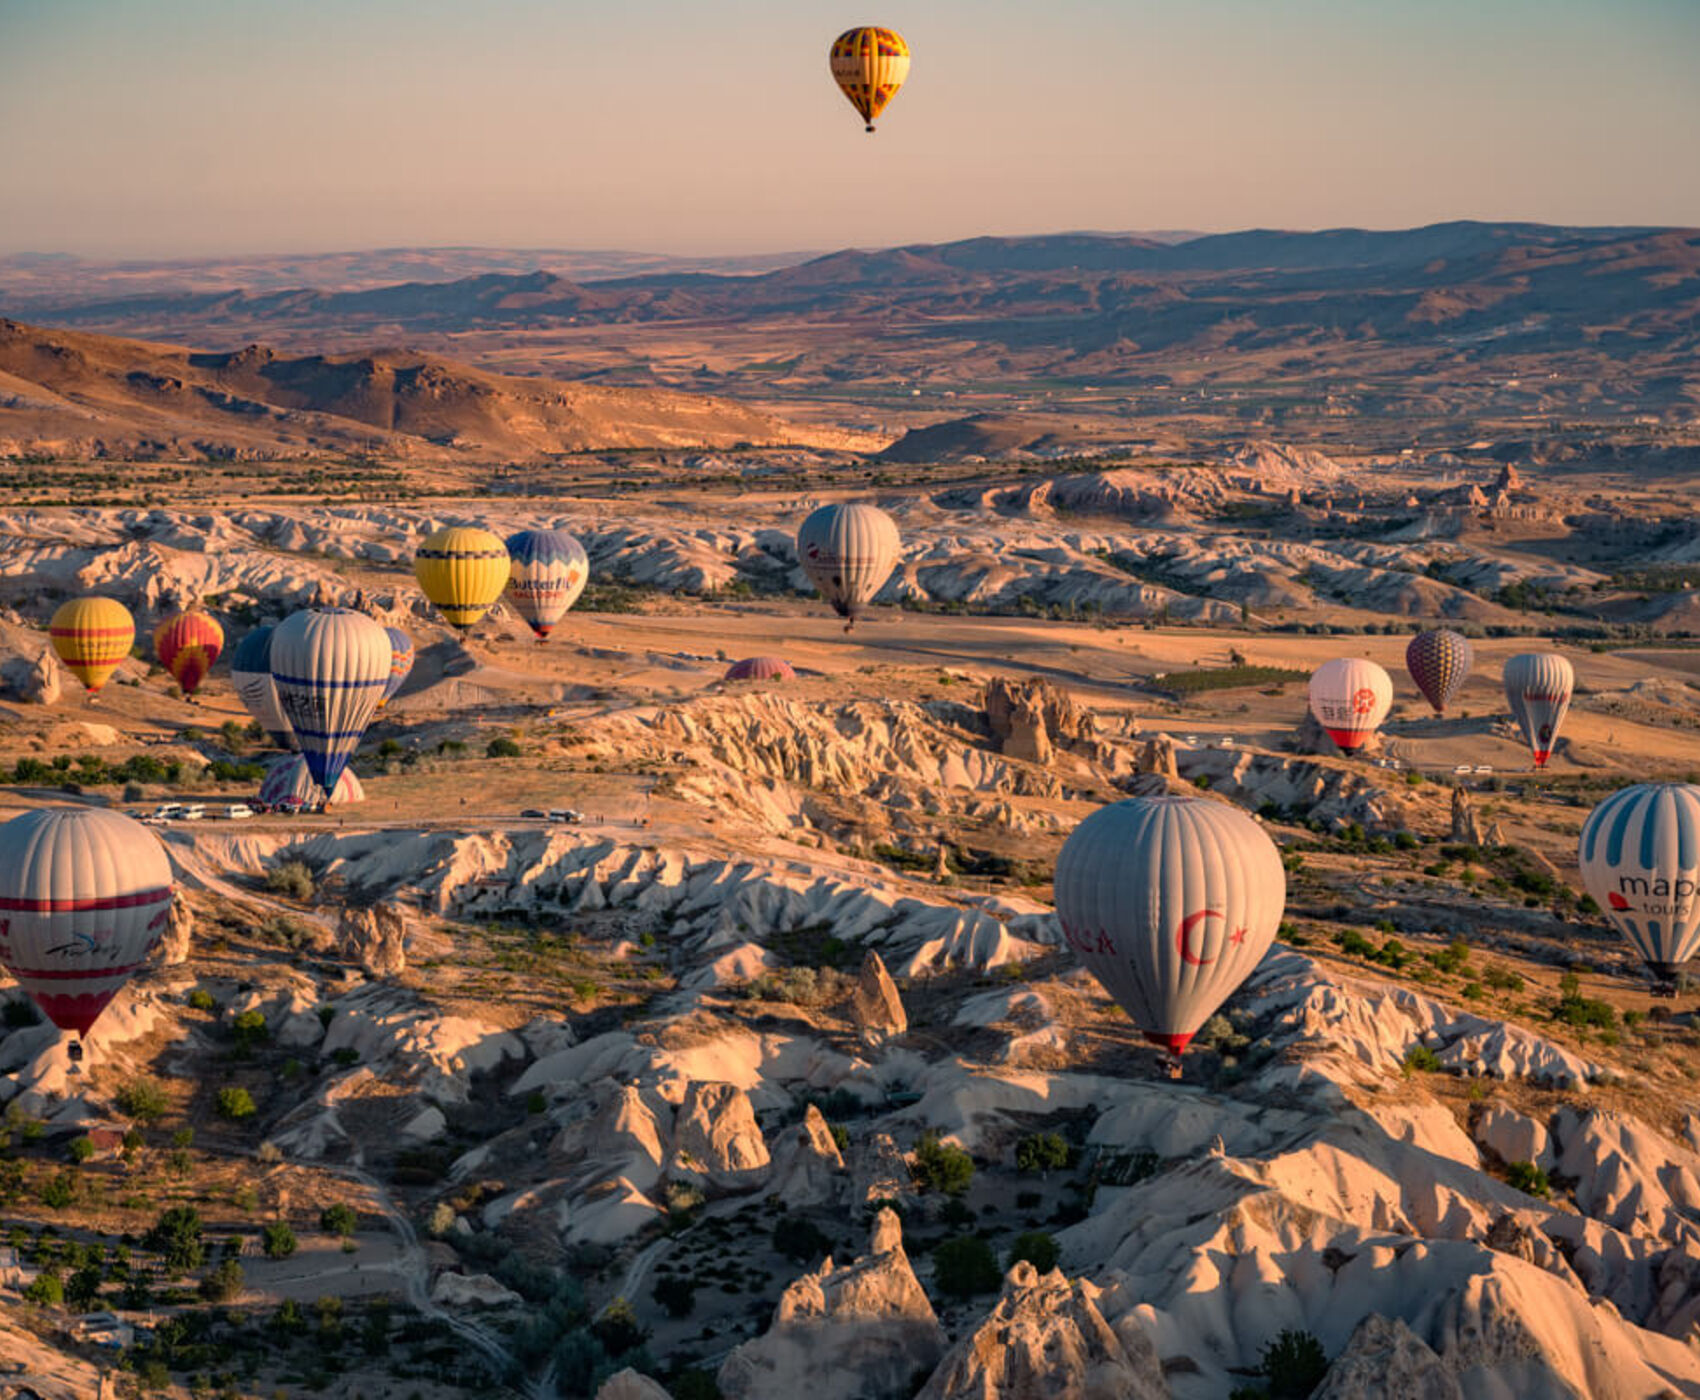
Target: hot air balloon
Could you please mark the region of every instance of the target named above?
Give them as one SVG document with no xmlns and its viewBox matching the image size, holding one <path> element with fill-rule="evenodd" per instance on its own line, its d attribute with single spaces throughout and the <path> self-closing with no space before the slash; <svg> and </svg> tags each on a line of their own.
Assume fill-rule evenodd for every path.
<svg viewBox="0 0 1700 1400">
<path fill-rule="evenodd" d="M 1700 948 L 1700 787 L 1681 783 L 1647 783 L 1624 788 L 1597 805 L 1584 824 L 1580 839 L 1580 869 L 1587 891 L 1664 984 L 1672 984 Z"/>
<path fill-rule="evenodd" d="M 391 645 L 383 627 L 364 614 L 342 609 L 296 612 L 275 628 L 271 641 L 271 668 L 281 707 L 294 732 L 310 774 L 320 787 L 331 792 L 373 716 L 390 675 Z"/>
<path fill-rule="evenodd" d="M 231 653 L 232 682 L 240 700 L 276 747 L 293 750 L 299 746 L 288 721 L 282 710 L 270 669 L 270 645 L 274 628 L 262 627 L 250 631 Z"/>
<path fill-rule="evenodd" d="M 1254 969 L 1274 939 L 1284 907 L 1285 879 L 1280 855 L 1264 829 L 1239 809 L 1201 797 L 1138 797 L 1101 808 L 1078 826 L 1059 854 L 1055 874 L 1056 911 L 1068 945 L 1148 1038 L 1178 1058 L 1198 1029 Z"/>
<path fill-rule="evenodd" d="M 513 606 L 541 642 L 580 596 L 588 579 L 589 561 L 583 546 L 576 537 L 563 530 L 529 530 L 510 535 L 505 544 L 512 562 L 507 591 Z"/>
<path fill-rule="evenodd" d="M 1517 654 L 1506 662 L 1503 672 L 1504 690 L 1511 713 L 1521 728 L 1532 753 L 1536 768 L 1545 768 L 1574 692 L 1574 670 L 1568 659 L 1555 652 Z"/>
<path fill-rule="evenodd" d="M 771 656 L 758 656 L 737 661 L 728 668 L 723 677 L 724 681 L 761 680 L 793 680 L 797 678 L 794 668 L 782 658 Z"/>
<path fill-rule="evenodd" d="M 223 630 L 216 620 L 198 609 L 191 609 L 166 618 L 156 627 L 153 638 L 155 653 L 160 662 L 176 681 L 186 696 L 192 696 L 221 653 L 224 639 Z"/>
<path fill-rule="evenodd" d="M 1462 687 L 1472 667 L 1473 649 L 1465 637 L 1453 630 L 1427 630 L 1414 636 L 1406 649 L 1406 665 L 1410 676 L 1437 714 L 1442 713 Z"/>
<path fill-rule="evenodd" d="M 50 624 L 50 635 L 55 652 L 91 695 L 99 691 L 111 676 L 119 663 L 129 655 L 135 636 L 134 621 L 126 608 L 115 600 L 100 596 L 87 596 L 68 601 L 56 611 Z"/>
<path fill-rule="evenodd" d="M 839 614 L 847 619 L 846 632 L 883 585 L 899 557 L 900 541 L 896 525 L 884 511 L 864 503 L 824 505 L 807 516 L 798 532 L 796 546 L 800 562 L 806 574 Z"/>
<path fill-rule="evenodd" d="M 486 530 L 468 527 L 448 527 L 431 534 L 416 552 L 415 574 L 424 592 L 452 626 L 463 629 L 472 627 L 499 598 L 510 577 L 510 562 L 507 550 L 500 539 Z"/>
<path fill-rule="evenodd" d="M 415 658 L 415 646 L 409 634 L 399 628 L 391 626 L 383 628 L 391 644 L 391 661 L 390 674 L 379 700 L 379 709 L 387 704 L 399 691 L 412 669 Z"/>
<path fill-rule="evenodd" d="M 264 776 L 257 799 L 268 808 L 296 808 L 319 805 L 338 806 L 365 801 L 363 785 L 352 769 L 345 767 L 337 779 L 335 788 L 327 798 L 325 790 L 315 782 L 302 756 L 298 754 L 282 758 L 273 763 Z"/>
<path fill-rule="evenodd" d="M 0 960 L 53 1024 L 80 1036 L 88 1032 L 107 1005 L 148 956 L 164 932 L 173 896 L 171 865 L 158 839 L 139 823 L 105 808 L 51 807 L 31 811 L 0 825 Z"/>
<path fill-rule="evenodd" d="M 866 132 L 875 131 L 874 121 L 897 93 L 907 77 L 910 64 L 910 51 L 904 39 L 893 30 L 875 26 L 862 26 L 845 31 L 831 44 L 829 63 L 833 78 L 851 104 L 866 122 Z"/>
<path fill-rule="evenodd" d="M 1352 752 L 1359 748 L 1374 734 L 1390 710 L 1393 693 L 1392 682 L 1386 671 L 1376 663 L 1363 658 L 1343 657 L 1327 661 L 1313 673 L 1309 683 L 1309 704 L 1312 714 L 1343 751 Z"/>
</svg>

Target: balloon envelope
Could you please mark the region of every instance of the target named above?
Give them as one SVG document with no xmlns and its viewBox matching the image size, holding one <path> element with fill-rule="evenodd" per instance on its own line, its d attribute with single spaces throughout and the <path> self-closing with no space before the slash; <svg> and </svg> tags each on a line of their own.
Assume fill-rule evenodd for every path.
<svg viewBox="0 0 1700 1400">
<path fill-rule="evenodd" d="M 1544 768 L 1550 756 L 1574 692 L 1574 670 L 1569 660 L 1557 652 L 1519 654 L 1507 660 L 1503 673 L 1505 695 L 1513 717 L 1519 725 L 1530 748 L 1536 768 Z"/>
<path fill-rule="evenodd" d="M 1454 631 L 1444 629 L 1421 632 L 1410 641 L 1406 653 L 1406 667 L 1412 679 L 1436 713 L 1442 713 L 1464 684 L 1473 664 L 1473 650 L 1467 638 Z"/>
<path fill-rule="evenodd" d="M 224 636 L 222 628 L 214 618 L 196 608 L 167 617 L 156 627 L 153 638 L 155 654 L 186 695 L 192 695 L 207 675 L 223 649 Z"/>
<path fill-rule="evenodd" d="M 50 636 L 56 654 L 90 693 L 98 692 L 109 679 L 120 662 L 129 655 L 135 636 L 134 621 L 127 609 L 114 599 L 98 596 L 88 596 L 67 601 L 55 613 L 50 624 Z"/>
<path fill-rule="evenodd" d="M 391 644 L 382 626 L 365 614 L 341 609 L 297 612 L 275 628 L 270 649 L 272 672 L 280 703 L 297 738 L 308 769 L 319 786 L 331 792 L 371 720 L 390 675 Z"/>
<path fill-rule="evenodd" d="M 580 540 L 564 530 L 528 530 L 511 535 L 505 543 L 512 563 L 507 589 L 511 604 L 540 640 L 546 637 L 581 594 L 588 579 L 589 559 Z"/>
<path fill-rule="evenodd" d="M 159 841 L 139 823 L 110 810 L 95 808 L 45 808 L 26 813 L 0 826 L 0 959 L 56 1027 L 85 1034 L 163 936 L 173 895 L 171 865 Z"/>
<path fill-rule="evenodd" d="M 265 773 L 257 798 L 268 807 L 284 807 L 295 808 L 323 803 L 328 806 L 339 806 L 365 801 L 364 787 L 352 769 L 345 767 L 338 777 L 335 789 L 329 797 L 313 778 L 302 755 L 297 754 L 276 760 Z"/>
<path fill-rule="evenodd" d="M 797 677 L 794 668 L 782 658 L 771 656 L 758 656 L 737 661 L 728 668 L 723 679 L 729 681 L 769 679 L 793 680 Z"/>
<path fill-rule="evenodd" d="M 1679 783 L 1650 783 L 1626 787 L 1597 805 L 1584 824 L 1580 839 L 1580 867 L 1585 887 L 1613 924 L 1660 977 L 1674 977 L 1700 950 L 1700 787 Z"/>
<path fill-rule="evenodd" d="M 1341 749 L 1350 752 L 1362 746 L 1380 726 L 1391 708 L 1393 689 L 1391 679 L 1381 666 L 1364 658 L 1344 657 L 1327 661 L 1313 673 L 1309 683 L 1309 703 L 1312 714 Z"/>
<path fill-rule="evenodd" d="M 1069 947 L 1148 1038 L 1179 1055 L 1202 1024 L 1256 967 L 1276 935 L 1284 905 L 1285 879 L 1279 852 L 1261 826 L 1235 807 L 1197 797 L 1143 797 L 1103 807 L 1076 827 L 1059 855 L 1055 875 L 1056 911 Z"/>
<path fill-rule="evenodd" d="M 911 57 L 907 42 L 893 30 L 876 26 L 862 26 L 845 31 L 833 43 L 829 51 L 829 65 L 832 76 L 847 99 L 866 122 L 866 131 L 873 132 L 875 120 L 900 89 L 908 74 Z"/>
<path fill-rule="evenodd" d="M 390 673 L 379 700 L 380 709 L 398 693 L 412 669 L 415 658 L 415 648 L 411 636 L 401 629 L 391 626 L 384 629 L 391 644 L 391 664 Z"/>
<path fill-rule="evenodd" d="M 464 629 L 473 626 L 499 598 L 509 578 L 510 560 L 502 540 L 484 529 L 451 526 L 431 534 L 416 551 L 415 574 L 425 594 L 452 626 Z"/>
<path fill-rule="evenodd" d="M 796 543 L 799 560 L 808 577 L 839 614 L 853 622 L 885 583 L 897 561 L 901 545 L 897 528 L 890 516 L 875 506 L 859 503 L 823 505 L 808 516 L 799 529 Z"/>
<path fill-rule="evenodd" d="M 270 644 L 274 630 L 271 626 L 251 630 L 231 653 L 232 682 L 239 699 L 276 747 L 294 750 L 299 746 L 279 702 L 270 667 Z"/>
</svg>

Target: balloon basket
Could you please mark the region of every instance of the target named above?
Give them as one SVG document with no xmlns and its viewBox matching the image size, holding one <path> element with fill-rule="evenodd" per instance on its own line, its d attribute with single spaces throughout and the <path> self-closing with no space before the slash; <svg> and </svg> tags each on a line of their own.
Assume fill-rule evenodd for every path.
<svg viewBox="0 0 1700 1400">
<path fill-rule="evenodd" d="M 1173 1081 L 1180 1081 L 1183 1077 L 1183 1061 L 1179 1055 L 1165 1054 L 1163 1058 L 1163 1064 L 1168 1078 Z"/>
</svg>

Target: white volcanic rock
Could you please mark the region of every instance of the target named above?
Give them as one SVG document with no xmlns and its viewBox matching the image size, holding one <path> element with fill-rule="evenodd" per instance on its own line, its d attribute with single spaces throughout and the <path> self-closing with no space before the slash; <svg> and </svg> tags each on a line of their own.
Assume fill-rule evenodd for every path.
<svg viewBox="0 0 1700 1400">
<path fill-rule="evenodd" d="M 518 1035 L 466 1017 L 438 1014 L 420 1003 L 411 992 L 376 983 L 338 1001 L 323 1041 L 323 1053 L 330 1056 L 343 1047 L 353 1050 L 362 1064 L 382 1076 L 386 1083 L 411 1090 L 445 1106 L 465 1103 L 470 1093 L 472 1075 L 493 1071 L 507 1059 L 523 1059 L 527 1051 Z"/>
<path fill-rule="evenodd" d="M 865 955 L 851 1000 L 850 1012 L 852 1021 L 865 1039 L 875 1042 L 891 1036 L 900 1036 L 908 1030 L 908 1019 L 898 990 L 878 953 L 871 948 Z"/>
<path fill-rule="evenodd" d="M 1358 1325 L 1342 1353 L 1333 1361 L 1321 1386 L 1313 1392 L 1312 1400 L 1466 1400 L 1457 1379 L 1431 1347 L 1413 1333 L 1402 1320 L 1371 1314 Z"/>
<path fill-rule="evenodd" d="M 1673 1243 L 1685 1240 L 1700 1249 L 1700 1226 L 1693 1223 L 1700 1210 L 1700 1156 L 1632 1117 L 1617 1111 L 1601 1109 L 1582 1110 L 1567 1105 L 1558 1112 L 1553 1125 L 1559 1172 L 1577 1182 L 1574 1193 L 1577 1206 L 1588 1215 L 1628 1234 L 1644 1234 Z"/>
<path fill-rule="evenodd" d="M 372 977 L 395 977 L 405 971 L 408 931 L 406 918 L 402 910 L 393 904 L 380 903 L 369 907 L 345 906 L 339 913 L 336 933 L 339 953 L 360 965 Z"/>
<path fill-rule="evenodd" d="M 28 704 L 51 705 L 57 703 L 61 695 L 61 677 L 59 665 L 51 645 L 43 645 L 33 658 L 19 657 L 8 658 L 0 667 L 0 679 L 18 699 Z"/>
<path fill-rule="evenodd" d="M 446 1272 L 438 1276 L 432 1287 L 431 1300 L 438 1305 L 453 1308 L 506 1306 L 523 1303 L 524 1299 L 520 1295 L 505 1287 L 489 1274 L 466 1274 L 454 1272 Z"/>
<path fill-rule="evenodd" d="M 944 1350 L 944 1333 L 902 1247 L 900 1224 L 892 1211 L 884 1210 L 876 1220 L 869 1254 L 841 1267 L 828 1258 L 818 1271 L 802 1276 L 785 1290 L 766 1334 L 735 1349 L 722 1364 L 717 1379 L 726 1400 L 766 1400 L 780 1396 L 807 1396 L 817 1400 L 868 1400 L 909 1395 L 914 1373 L 933 1367 Z"/>
<path fill-rule="evenodd" d="M 191 950 L 195 920 L 193 911 L 180 891 L 174 898 L 170 907 L 165 928 L 151 960 L 157 967 L 179 966 L 187 961 Z"/>
<path fill-rule="evenodd" d="M 1492 1152 L 1504 1163 L 1530 1162 L 1545 1169 L 1555 1165 L 1546 1125 L 1516 1111 L 1503 1102 L 1495 1101 L 1487 1105 L 1478 1116 L 1472 1130 L 1475 1141 Z"/>
<path fill-rule="evenodd" d="M 1122 1338 L 1105 1320 L 1096 1305 L 1097 1288 L 1082 1279 L 1071 1283 L 1058 1269 L 1042 1277 L 1032 1264 L 1022 1261 L 1011 1267 L 998 1303 L 978 1327 L 957 1343 L 917 1396 L 915 1400 L 1167 1400 L 1170 1392 L 1154 1347 L 1135 1330 L 1131 1334 L 1144 1345 L 1132 1354 Z"/>
<path fill-rule="evenodd" d="M 735 1084 L 692 1082 L 675 1119 L 673 1142 L 669 1168 L 673 1175 L 700 1177 L 723 1189 L 750 1189 L 767 1181 L 770 1155 L 747 1094 Z"/>
<path fill-rule="evenodd" d="M 671 1400 L 669 1392 L 656 1381 L 631 1368 L 626 1368 L 609 1377 L 596 1392 L 595 1400 Z"/>
<path fill-rule="evenodd" d="M 226 1006 L 225 1013 L 230 1021 L 251 1010 L 263 1015 L 270 1037 L 289 1048 L 315 1045 L 324 1037 L 325 1027 L 318 1013 L 320 1002 L 316 987 L 306 977 L 294 976 L 284 986 L 256 988 L 236 995 Z"/>
<path fill-rule="evenodd" d="M 768 1192 L 784 1201 L 789 1209 L 833 1204 L 849 1189 L 850 1183 L 842 1154 L 825 1118 L 814 1104 L 809 1104 L 800 1123 L 783 1128 L 775 1134 L 772 1174 Z"/>
</svg>

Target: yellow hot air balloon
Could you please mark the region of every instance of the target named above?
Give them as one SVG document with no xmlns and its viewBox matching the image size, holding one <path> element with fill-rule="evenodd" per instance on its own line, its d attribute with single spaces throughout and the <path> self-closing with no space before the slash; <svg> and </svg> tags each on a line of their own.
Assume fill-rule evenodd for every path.
<svg viewBox="0 0 1700 1400">
<path fill-rule="evenodd" d="M 897 93 L 906 79 L 910 65 L 910 52 L 906 42 L 896 31 L 876 26 L 862 26 L 845 31 L 831 45 L 829 60 L 832 76 L 852 105 L 865 120 L 868 133 L 875 130 L 874 121 Z"/>
<path fill-rule="evenodd" d="M 425 594 L 451 625 L 463 629 L 472 627 L 501 596 L 511 574 L 511 558 L 502 540 L 486 530 L 468 527 L 448 527 L 430 535 L 416 553 L 415 574 Z"/>
<path fill-rule="evenodd" d="M 134 621 L 127 609 L 114 599 L 100 596 L 87 596 L 68 601 L 57 610 L 50 624 L 50 635 L 56 654 L 91 694 L 99 691 L 133 647 L 135 633 Z"/>
</svg>

